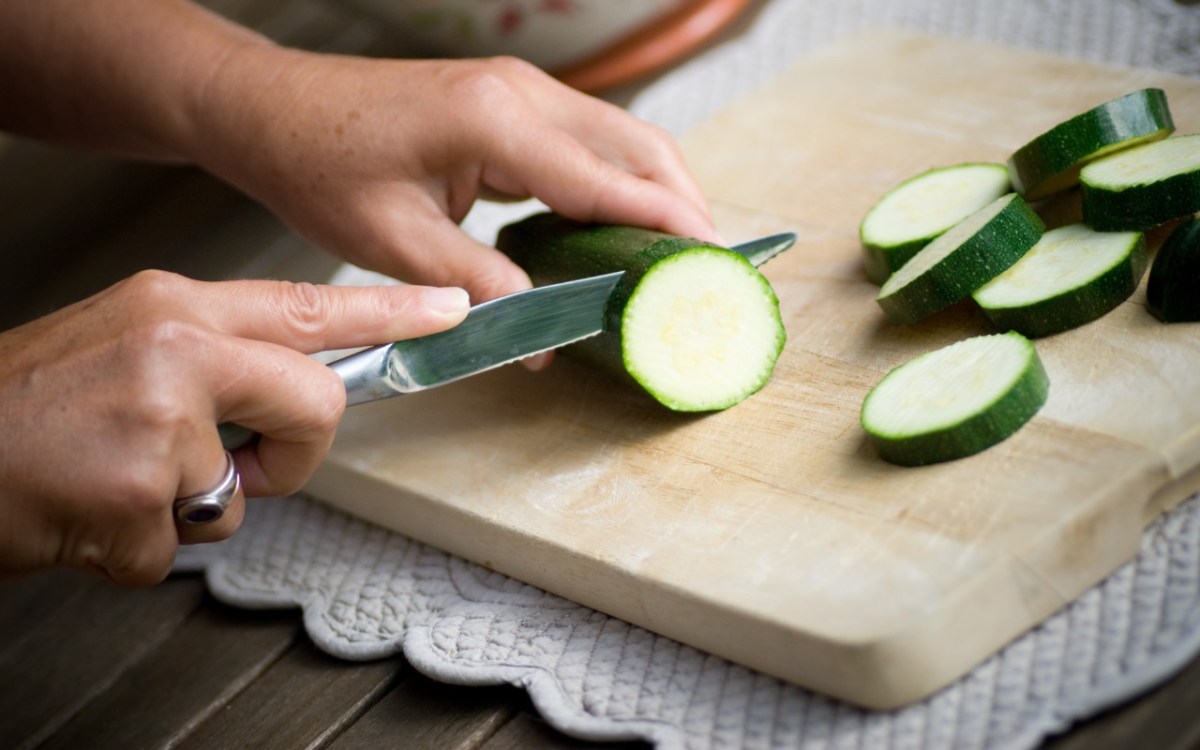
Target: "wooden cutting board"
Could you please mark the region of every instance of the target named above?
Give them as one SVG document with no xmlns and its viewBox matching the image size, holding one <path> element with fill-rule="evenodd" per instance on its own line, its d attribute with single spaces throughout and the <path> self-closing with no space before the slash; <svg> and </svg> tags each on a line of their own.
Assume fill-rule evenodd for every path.
<svg viewBox="0 0 1200 750">
<path fill-rule="evenodd" d="M 541 375 L 512 366 L 434 391 L 352 409 L 310 491 L 336 506 L 576 601 L 801 685 L 867 706 L 896 707 L 942 688 L 1133 557 L 1146 524 L 1200 485 L 1200 324 L 1163 325 L 1146 312 L 1143 290 L 1101 321 L 1035 343 L 1053 384 L 1041 414 L 1009 441 L 974 457 L 926 468 L 904 469 L 881 462 L 866 443 L 857 419 L 863 396 L 889 369 L 924 351 L 991 329 L 966 303 L 908 328 L 886 324 L 861 269 L 857 222 L 886 189 L 923 169 L 968 160 L 1003 161 L 1018 146 L 1068 116 L 1139 87 L 1165 88 L 1181 132 L 1200 129 L 1200 82 L 1143 71 L 1115 69 L 979 44 L 876 32 L 834 44 L 686 135 L 682 144 L 730 242 L 789 228 L 799 234 L 798 246 L 763 268 L 781 299 L 790 341 L 768 387 L 730 411 L 704 416 L 675 415 L 563 358 Z M 1057 221 L 1078 210 L 1069 199 L 1050 209 Z"/>
</svg>

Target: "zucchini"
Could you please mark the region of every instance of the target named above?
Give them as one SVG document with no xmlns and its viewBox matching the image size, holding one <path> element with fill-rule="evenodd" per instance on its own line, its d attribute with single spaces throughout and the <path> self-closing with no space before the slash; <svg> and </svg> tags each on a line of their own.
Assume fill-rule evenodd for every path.
<svg viewBox="0 0 1200 750">
<path fill-rule="evenodd" d="M 1132 92 L 1104 103 L 1057 125 L 1015 151 L 1007 162 L 1014 188 L 1029 201 L 1037 201 L 1072 187 L 1078 182 L 1080 170 L 1085 164 L 1114 151 L 1167 137 L 1174 131 L 1174 124 L 1165 93 L 1161 89 L 1151 88 Z"/>
<path fill-rule="evenodd" d="M 933 241 L 886 280 L 875 299 L 892 322 L 902 324 L 919 320 L 970 295 L 973 291 L 1011 266 L 1035 244 L 1044 230 L 1044 224 L 1023 199 L 1015 193 L 1008 193 L 972 214 Z"/>
<path fill-rule="evenodd" d="M 892 370 L 868 393 L 862 405 L 860 421 L 871 443 L 883 460 L 908 467 L 948 461 L 978 453 L 1010 437 L 1038 412 L 1048 397 L 1049 379 L 1032 343 L 1018 332 L 971 337 L 923 354 Z"/>
<path fill-rule="evenodd" d="M 1081 170 L 1080 181 L 1084 222 L 1101 231 L 1145 230 L 1200 210 L 1200 135 L 1184 135 L 1124 150 L 1093 162 Z"/>
<path fill-rule="evenodd" d="M 1001 164 L 972 162 L 931 169 L 906 180 L 890 190 L 866 213 L 860 225 L 860 237 L 865 254 L 864 265 L 868 279 L 880 285 L 894 272 L 926 245 L 972 213 L 1011 191 L 1007 167 Z"/>
<path fill-rule="evenodd" d="M 1077 327 L 1101 317 L 1130 297 L 1138 286 L 1147 266 L 1146 242 L 1141 232 L 1098 232 L 1083 224 L 1073 224 L 1048 231 L 1016 264 L 975 291 L 973 298 L 993 324 L 1001 331 L 1014 330 L 1028 337 L 1046 336 Z"/>
<path fill-rule="evenodd" d="M 566 354 L 633 382 L 668 409 L 687 412 L 720 410 L 733 406 L 760 389 L 769 380 L 786 338 L 777 298 L 769 282 L 740 253 L 700 241 L 632 227 L 575 222 L 555 214 L 543 213 L 504 227 L 497 237 L 497 247 L 527 271 L 536 285 L 622 270 L 626 273 L 608 301 L 604 333 L 563 349 Z"/>
<path fill-rule="evenodd" d="M 1151 268 L 1147 285 L 1147 302 L 1149 311 L 1164 323 L 1200 321 L 1200 218 L 1194 217 L 1175 228 L 1160 247 Z"/>
</svg>

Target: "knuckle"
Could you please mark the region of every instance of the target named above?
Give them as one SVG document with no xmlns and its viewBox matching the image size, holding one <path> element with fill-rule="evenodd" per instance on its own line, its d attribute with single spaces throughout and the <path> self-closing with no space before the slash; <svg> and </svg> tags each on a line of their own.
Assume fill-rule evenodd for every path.
<svg viewBox="0 0 1200 750">
<path fill-rule="evenodd" d="M 340 376 L 330 368 L 322 368 L 313 392 L 313 407 L 310 421 L 315 433 L 332 435 L 344 414 L 346 399 L 345 385 Z"/>
<path fill-rule="evenodd" d="M 121 586 L 136 587 L 151 586 L 162 582 L 170 573 L 174 556 L 144 551 L 135 551 L 104 564 L 105 570 L 113 581 Z"/>
<path fill-rule="evenodd" d="M 176 307 L 181 296 L 192 282 L 179 274 L 155 269 L 140 270 L 120 283 L 121 288 L 133 300 L 135 305 L 156 309 L 164 307 Z"/>
<path fill-rule="evenodd" d="M 491 57 L 464 64 L 458 77 L 448 89 L 448 93 L 455 99 L 474 109 L 504 113 L 506 109 L 498 108 L 508 103 L 519 95 L 515 82 L 520 76 L 527 75 L 524 67 L 528 64 L 512 57 Z"/>
<path fill-rule="evenodd" d="M 484 64 L 507 76 L 525 76 L 532 75 L 538 77 L 546 76 L 542 70 L 526 60 L 510 55 L 497 55 L 483 59 Z"/>
<path fill-rule="evenodd" d="M 281 288 L 281 302 L 285 320 L 293 335 L 309 345 L 323 348 L 329 323 L 335 312 L 332 299 L 320 286 L 306 282 L 286 282 Z"/>
<path fill-rule="evenodd" d="M 285 477 L 272 478 L 271 495 L 276 496 L 286 496 L 294 494 L 302 490 L 308 478 L 294 475 Z"/>
<path fill-rule="evenodd" d="M 191 361 L 195 353 L 209 344 L 212 335 L 197 325 L 169 317 L 146 317 L 128 328 L 120 346 L 120 357 L 124 363 L 124 376 L 127 380 L 129 397 L 123 417 L 140 431 L 149 431 L 165 440 L 195 423 L 194 404 L 180 396 L 175 371 L 184 363 Z"/>
<path fill-rule="evenodd" d="M 174 486 L 163 461 L 143 461 L 126 468 L 116 482 L 113 492 L 119 503 L 119 512 L 128 519 L 151 518 L 162 512 L 165 506 L 173 496 Z"/>
</svg>

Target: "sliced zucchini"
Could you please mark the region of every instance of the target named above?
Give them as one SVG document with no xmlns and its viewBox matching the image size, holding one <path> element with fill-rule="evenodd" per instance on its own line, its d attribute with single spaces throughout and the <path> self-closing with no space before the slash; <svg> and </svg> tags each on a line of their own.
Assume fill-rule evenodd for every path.
<svg viewBox="0 0 1200 750">
<path fill-rule="evenodd" d="M 770 284 L 745 257 L 733 251 L 703 242 L 630 227 L 578 223 L 554 214 L 539 214 L 501 229 L 496 245 L 527 271 L 536 285 L 622 270 L 626 273 L 608 303 L 605 332 L 563 350 L 567 354 L 637 384 L 665 407 L 678 411 L 713 411 L 731 407 L 760 389 L 769 379 L 786 339 L 777 298 Z"/>
<path fill-rule="evenodd" d="M 897 465 L 914 466 L 943 462 L 978 453 L 1010 437 L 1037 413 L 1048 397 L 1049 379 L 1032 343 L 1017 332 L 972 337 L 918 356 L 891 371 L 867 394 L 861 409 L 860 422 L 881 458 Z"/>
<path fill-rule="evenodd" d="M 888 191 L 865 215 L 860 226 L 860 238 L 865 252 L 864 265 L 868 278 L 876 284 L 881 284 L 894 272 L 931 241 L 974 212 L 1011 191 L 1007 167 L 997 163 L 976 163 L 972 162 L 932 169 L 910 178 Z"/>
<path fill-rule="evenodd" d="M 1083 224 L 1073 224 L 1049 231 L 1013 266 L 975 291 L 973 297 L 990 321 L 1001 331 L 1015 330 L 1028 337 L 1046 336 L 1074 328 L 1101 317 L 1130 297 L 1138 286 L 1147 266 L 1146 242 L 1141 232 L 1098 232 Z"/>
<path fill-rule="evenodd" d="M 1131 148 L 1100 159 L 1086 166 L 1080 175 L 1083 215 L 1084 221 L 1099 231 L 1147 230 L 1170 220 L 1200 211 L 1200 135 L 1184 135 Z"/>
<path fill-rule="evenodd" d="M 1095 107 L 1055 126 L 1015 151 L 1007 163 L 1014 188 L 1028 200 L 1036 201 L 1074 186 L 1078 180 L 1080 169 L 1088 162 L 1119 149 L 1164 138 L 1173 133 L 1174 125 L 1165 93 L 1161 89 L 1151 88 L 1132 92 Z"/>
<path fill-rule="evenodd" d="M 1147 285 L 1147 302 L 1149 311 L 1165 323 L 1200 321 L 1200 218 L 1194 217 L 1175 228 L 1160 247 L 1151 268 Z"/>
<path fill-rule="evenodd" d="M 1023 199 L 1015 193 L 1009 193 L 972 214 L 933 241 L 887 279 L 876 297 L 877 302 L 892 322 L 902 324 L 919 320 L 970 295 L 973 291 L 1011 266 L 1037 242 L 1044 229 L 1044 224 Z"/>
</svg>

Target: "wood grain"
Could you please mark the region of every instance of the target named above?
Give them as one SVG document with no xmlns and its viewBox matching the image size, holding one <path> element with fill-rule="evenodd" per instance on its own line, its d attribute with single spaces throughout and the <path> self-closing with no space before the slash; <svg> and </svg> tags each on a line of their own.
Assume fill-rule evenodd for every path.
<svg viewBox="0 0 1200 750">
<path fill-rule="evenodd" d="M 0 692 L 0 748 L 33 747 L 60 730 L 80 710 L 165 639 L 203 600 L 203 588 L 198 580 L 157 594 L 151 591 L 123 592 L 98 579 L 82 578 L 78 574 L 54 573 L 43 575 L 51 584 L 62 582 L 48 601 L 53 604 L 30 609 L 4 608 L 6 625 L 0 632 L 0 673 L 10 678 L 18 676 L 23 690 Z M 37 591 L 46 592 L 39 580 Z"/>
<path fill-rule="evenodd" d="M 1078 111 L 1133 89 L 1153 85 L 1167 89 L 1178 124 L 1200 123 L 1200 86 L 1195 81 L 959 41 L 876 32 L 836 43 L 686 135 L 681 143 L 731 242 L 787 228 L 799 233 L 798 246 L 763 269 L 779 293 L 790 340 L 769 386 L 728 412 L 698 417 L 667 414 L 646 399 L 566 362 L 538 376 L 512 367 L 430 392 L 352 410 L 343 422 L 333 452 L 308 489 L 346 510 L 585 604 L 742 663 L 853 702 L 881 708 L 902 705 L 936 691 L 1081 593 L 1135 553 L 1143 525 L 1199 486 L 1200 442 L 1200 343 L 1189 326 L 1162 326 L 1145 312 L 1143 291 L 1099 322 L 1037 342 L 1052 383 L 1048 405 L 1018 436 L 976 457 L 918 470 L 887 466 L 867 446 L 857 420 L 862 397 L 888 370 L 919 353 L 990 329 L 981 315 L 965 304 L 903 329 L 886 324 L 862 271 L 857 222 L 878 196 L 904 178 L 929 167 L 969 160 L 1001 161 L 1023 142 Z M 1066 199 L 1046 208 L 1060 222 L 1077 209 Z"/>
</svg>

